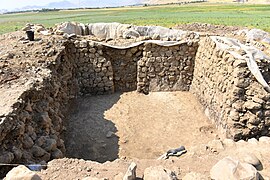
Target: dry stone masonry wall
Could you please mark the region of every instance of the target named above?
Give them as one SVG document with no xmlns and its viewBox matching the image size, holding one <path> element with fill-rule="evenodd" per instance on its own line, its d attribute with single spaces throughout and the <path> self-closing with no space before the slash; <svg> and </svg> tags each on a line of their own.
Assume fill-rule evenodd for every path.
<svg viewBox="0 0 270 180">
<path fill-rule="evenodd" d="M 269 100 L 270 96 L 260 83 L 254 77 L 247 65 L 247 61 L 241 58 L 239 58 L 247 53 L 242 50 L 239 50 L 238 55 L 222 49 L 215 42 L 209 37 L 201 41 L 196 57 L 194 75 L 191 91 L 194 92 L 206 109 L 206 113 L 210 119 L 212 119 L 216 125 L 223 133 L 225 135 L 236 140 L 254 137 L 258 138 L 264 135 L 269 135 Z M 257 59 L 259 68 L 261 71 L 265 80 L 269 83 L 269 61 L 265 59 L 261 61 Z"/>
<path fill-rule="evenodd" d="M 168 91 L 183 90 L 188 91 L 192 81 L 193 75 L 195 55 L 198 47 L 198 41 L 191 41 L 178 43 L 168 46 L 164 46 L 157 41 L 145 43 L 141 43 L 124 48 L 115 47 L 96 42 L 83 40 L 74 42 L 76 48 L 71 51 L 77 54 L 75 56 L 76 62 L 78 83 L 82 94 L 97 94 L 112 93 L 116 91 L 128 91 L 137 90 L 138 92 L 149 93 L 149 91 Z"/>
<path fill-rule="evenodd" d="M 179 43 L 178 45 L 170 46 L 162 46 L 155 44 L 145 44 L 143 56 L 138 63 L 138 76 L 137 78 L 138 82 L 137 91 L 147 93 L 150 91 L 178 91 L 176 90 L 184 91 L 188 91 L 191 84 L 193 78 L 193 74 L 195 57 L 196 52 L 198 48 L 198 41 L 188 41 L 190 42 Z"/>
</svg>

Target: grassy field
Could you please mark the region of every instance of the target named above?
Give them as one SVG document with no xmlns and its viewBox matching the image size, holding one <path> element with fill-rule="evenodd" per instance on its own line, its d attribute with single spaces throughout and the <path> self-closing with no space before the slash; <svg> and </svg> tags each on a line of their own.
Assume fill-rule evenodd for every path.
<svg viewBox="0 0 270 180">
<path fill-rule="evenodd" d="M 232 4 L 190 4 L 188 5 L 167 5 L 159 6 L 137 7 L 103 9 L 87 9 L 77 10 L 31 13 L 24 13 L 0 15 L 0 34 L 17 30 L 22 28 L 27 23 L 41 23 L 48 27 L 53 26 L 57 23 L 68 21 L 73 21 L 85 23 L 106 22 L 114 22 L 127 23 L 137 25 L 159 25 L 167 27 L 172 27 L 178 24 L 183 24 L 196 22 L 229 25 L 233 25 L 259 28 L 270 32 L 270 5 L 254 5 Z"/>
</svg>

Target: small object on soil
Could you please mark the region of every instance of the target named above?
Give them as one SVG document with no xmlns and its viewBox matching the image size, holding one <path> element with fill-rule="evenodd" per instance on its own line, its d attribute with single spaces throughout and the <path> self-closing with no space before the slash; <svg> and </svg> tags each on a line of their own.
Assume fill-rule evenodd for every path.
<svg viewBox="0 0 270 180">
<path fill-rule="evenodd" d="M 27 166 L 31 171 L 41 171 L 43 168 L 44 167 L 40 164 L 31 164 Z"/>
<path fill-rule="evenodd" d="M 34 31 L 30 30 L 27 30 L 26 32 L 28 40 L 33 41 L 34 41 Z"/>
<path fill-rule="evenodd" d="M 176 156 L 178 157 L 187 152 L 187 151 L 184 146 L 180 146 L 179 148 L 173 149 L 168 150 L 167 153 L 164 154 L 157 159 L 168 159 L 170 155 L 171 156 Z"/>
</svg>

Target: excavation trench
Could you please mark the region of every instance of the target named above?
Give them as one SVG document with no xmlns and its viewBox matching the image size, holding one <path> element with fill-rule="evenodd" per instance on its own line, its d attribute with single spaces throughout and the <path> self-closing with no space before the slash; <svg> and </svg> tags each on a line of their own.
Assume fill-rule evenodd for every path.
<svg viewBox="0 0 270 180">
<path fill-rule="evenodd" d="M 204 114 L 201 106 L 195 97 L 190 92 L 153 92 L 148 95 L 141 94 L 134 92 L 116 93 L 108 95 L 90 96 L 81 97 L 77 99 L 74 105 L 74 110 L 71 114 L 68 121 L 67 128 L 64 134 L 65 143 L 67 151 L 67 157 L 80 158 L 102 162 L 114 160 L 118 158 L 156 159 L 168 150 L 183 145 L 187 148 L 203 143 L 206 143 L 215 137 L 216 133 L 215 127 L 209 124 L 207 117 Z"/>
<path fill-rule="evenodd" d="M 75 60 L 74 71 L 80 96 L 75 101 L 73 111 L 66 122 L 67 129 L 64 134 L 64 139 L 68 157 L 74 157 L 88 159 L 103 162 L 116 159 L 120 157 L 133 158 L 157 158 L 169 149 L 178 147 L 181 145 L 191 145 L 193 140 L 199 142 L 200 138 L 199 126 L 205 126 L 206 119 L 202 113 L 197 117 L 193 117 L 190 113 L 199 104 L 193 103 L 191 108 L 187 103 L 191 93 L 175 94 L 168 92 L 177 91 L 188 91 L 192 82 L 194 66 L 195 56 L 198 46 L 198 41 L 180 42 L 173 42 L 151 41 L 144 43 L 135 44 L 124 48 L 92 43 L 81 41 L 70 45 L 66 49 Z M 194 136 L 195 138 L 191 140 L 189 136 Z M 181 96 L 187 97 L 181 100 Z M 192 125 L 194 129 L 190 131 Z M 127 92 L 121 94 L 118 92 Z M 195 118 L 196 122 L 192 121 Z"/>
<path fill-rule="evenodd" d="M 184 145 L 187 149 L 191 146 L 207 142 L 216 135 L 215 125 L 218 130 L 218 134 L 235 140 L 261 137 L 270 134 L 270 96 L 257 81 L 249 71 L 245 57 L 236 50 L 221 49 L 211 37 L 207 37 L 200 40 L 192 38 L 184 41 L 141 41 L 126 47 L 116 47 L 104 43 L 82 39 L 71 39 L 63 41 L 58 49 L 54 47 L 48 50 L 48 57 L 38 60 L 36 69 L 31 70 L 27 77 L 20 82 L 1 86 L 0 98 L 5 102 L 0 108 L 1 112 L 0 119 L 0 162 L 5 164 L 12 163 L 30 164 L 47 162 L 53 159 L 62 158 L 66 156 L 94 160 L 100 162 L 110 161 L 119 158 L 155 159 L 168 150 Z M 258 62 L 258 66 L 267 84 L 269 84 L 269 63 L 266 59 Z M 259 52 L 256 48 L 252 47 L 250 51 Z M 211 120 L 213 125 L 208 124 L 207 118 Z M 6 171 L 5 166 L 0 171 Z"/>
</svg>

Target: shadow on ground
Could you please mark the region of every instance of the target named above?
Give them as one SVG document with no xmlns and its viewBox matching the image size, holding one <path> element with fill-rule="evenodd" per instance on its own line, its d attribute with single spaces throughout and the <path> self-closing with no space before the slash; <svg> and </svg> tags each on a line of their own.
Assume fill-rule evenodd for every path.
<svg viewBox="0 0 270 180">
<path fill-rule="evenodd" d="M 118 143 L 119 139 L 114 133 L 118 132 L 115 125 L 104 117 L 104 112 L 111 108 L 120 98 L 121 93 L 116 93 L 109 95 L 87 96 L 78 98 L 74 103 L 67 122 L 66 123 L 66 130 L 63 135 L 64 137 L 67 153 L 66 151 L 66 156 L 70 158 L 78 158 L 87 160 L 91 160 L 99 162 L 103 162 L 110 161 L 114 160 L 118 158 L 119 147 Z"/>
</svg>

